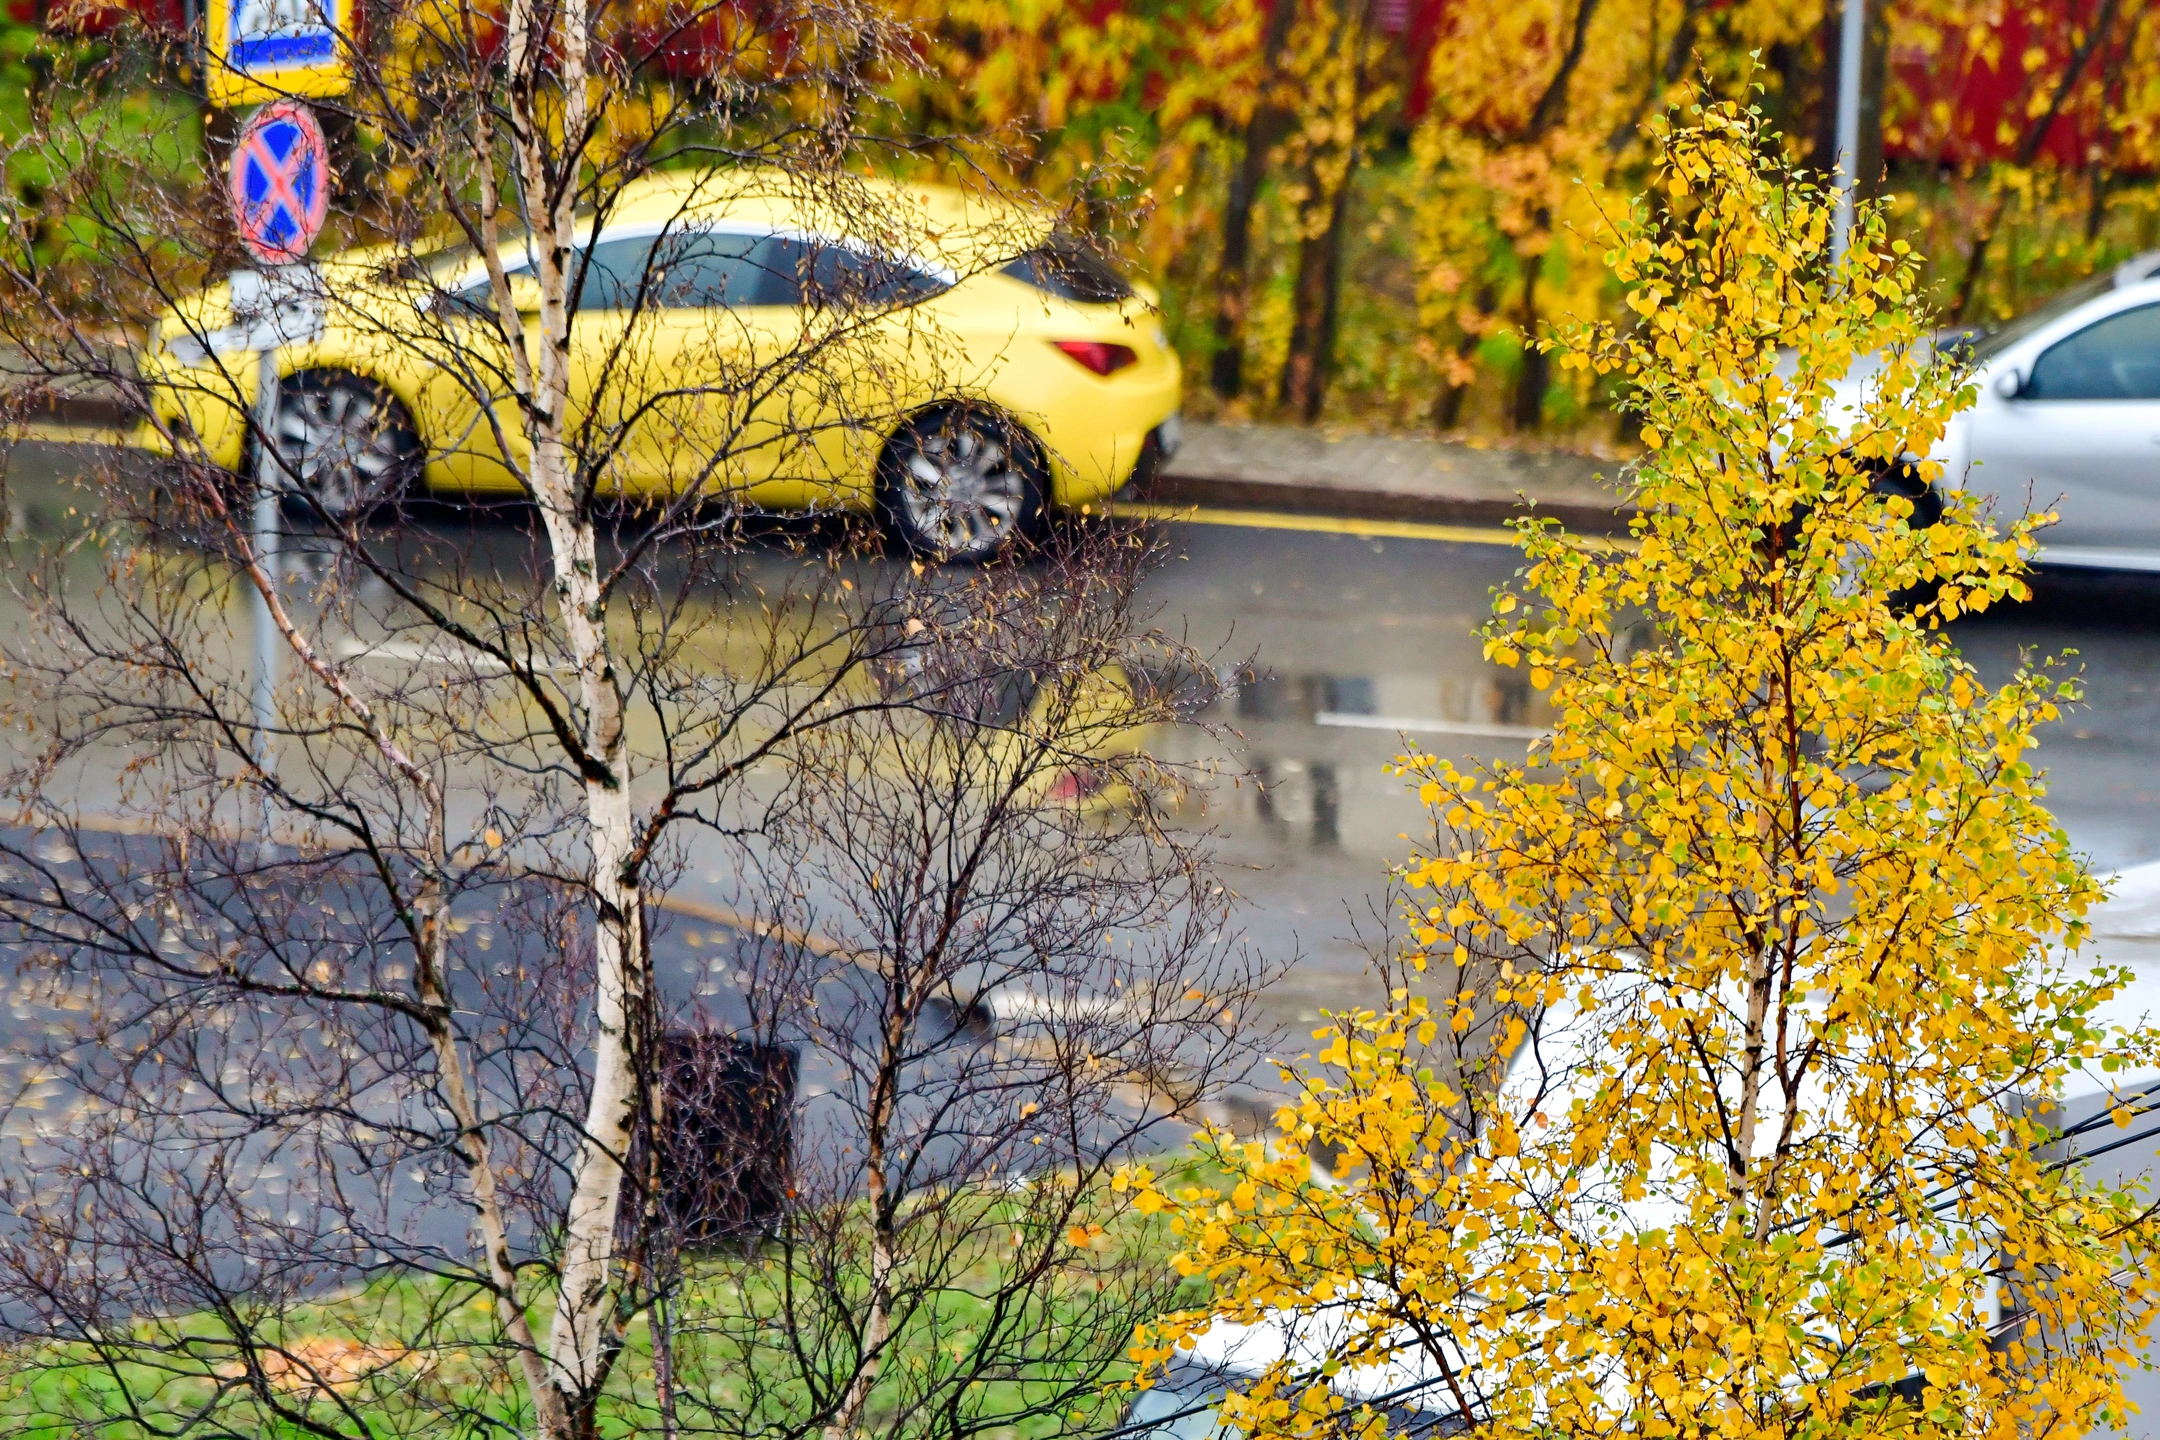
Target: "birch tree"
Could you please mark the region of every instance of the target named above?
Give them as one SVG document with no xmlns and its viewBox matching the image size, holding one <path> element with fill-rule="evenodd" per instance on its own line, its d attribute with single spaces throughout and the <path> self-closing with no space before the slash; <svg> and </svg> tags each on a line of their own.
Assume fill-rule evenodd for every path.
<svg viewBox="0 0 2160 1440">
<path fill-rule="evenodd" d="M 503 504 L 442 516 L 416 502 L 339 504 L 253 399 L 253 357 L 226 351 L 215 283 L 238 259 L 219 196 L 191 169 L 106 143 L 97 65 L 140 64 L 124 43 L 51 89 L 13 144 L 54 176 L 38 215 L 7 215 L 0 325 L 32 380 L 101 384 L 133 403 L 165 460 L 86 456 L 77 529 L 15 572 L 22 624 L 7 645 L 12 731 L 0 929 L 67 1024 L 40 1058 L 67 1120 L 30 1128 L 10 1170 L 2 1281 L 20 1360 L 9 1423 L 196 1433 L 536 1433 L 556 1440 L 725 1408 L 737 1377 L 669 1341 L 665 1314 L 725 1286 L 662 1202 L 660 1036 L 760 1021 L 844 1060 L 851 1037 L 805 1019 L 822 995 L 780 987 L 756 1018 L 700 1001 L 840 917 L 847 894 L 802 884 L 882 813 L 858 807 L 850 828 L 814 825 L 820 788 L 864 766 L 946 764 L 1012 748 L 1017 722 L 959 710 L 960 755 L 904 740 L 1002 677 L 1049 677 L 1052 692 L 1143 646 L 1132 539 L 1108 527 L 1054 539 L 1036 564 L 1117 598 L 1076 631 L 1043 623 L 1059 599 L 995 566 L 953 576 L 883 559 L 849 531 L 754 534 L 743 456 L 878 434 L 895 420 L 893 363 L 935 369 L 952 351 L 926 326 L 897 351 L 861 343 L 871 327 L 910 323 L 866 288 L 805 308 L 801 330 L 742 362 L 716 326 L 656 382 L 634 318 L 655 307 L 668 258 L 658 242 L 629 274 L 602 273 L 591 240 L 630 194 L 677 194 L 671 234 L 727 187 L 765 186 L 859 239 L 905 244 L 934 222 L 875 171 L 935 142 L 864 139 L 878 87 L 908 51 L 875 7 L 512 2 L 371 7 L 348 38 L 355 89 L 325 109 L 362 185 L 341 199 L 311 293 L 342 324 L 425 369 L 472 419 L 459 455 L 511 479 Z M 921 1011 L 992 955 L 1014 976 L 1067 951 L 1030 949 L 1025 927 L 1102 894 L 1103 927 L 1140 916 L 1169 927 L 1150 982 L 1191 1001 L 1178 1079 L 1160 1076 L 1141 1031 L 1035 1074 L 1084 1112 L 1137 1071 L 1167 1088 L 1117 1123 L 1128 1145 L 1234 1070 L 1237 968 L 1212 897 L 1201 854 L 1150 825 L 1074 826 L 1060 781 L 1101 738 L 1184 713 L 1128 685 L 1114 719 L 1052 717 L 994 808 L 942 773 L 953 845 L 1035 824 L 1031 897 L 905 975 L 883 1083 L 922 1083 Z M 132 369 L 129 345 L 200 351 L 189 385 L 246 427 L 245 461 L 283 500 L 269 536 L 254 527 L 250 490 Z M 655 906 L 688 875 L 732 905 L 707 965 L 662 994 Z M 838 1387 L 787 1390 L 786 1426 L 851 1434 L 874 1412 L 892 1330 L 867 1334 Z M 768 1221 L 849 1236 L 885 1169 L 855 1167 Z M 924 685 L 892 681 L 948 606 L 1002 640 L 962 651 Z M 974 264 L 1000 265 L 1050 224 L 1041 209 L 992 195 Z M 1024 1268 L 987 1277 L 992 1294 L 1039 1295 L 1087 1243 L 1050 1228 Z M 995 1350 L 919 1408 L 921 1433 L 953 1433 L 969 1379 L 1030 1363 L 998 1329 Z M 641 496 L 622 481 L 626 451 L 652 429 L 688 462 L 673 489 Z M 617 344 L 580 352 L 580 298 L 605 283 L 634 317 Z M 909 876 L 922 906 L 968 914 L 981 867 Z M 250 607 L 260 608 L 279 674 L 265 716 L 249 692 Z M 63 207 L 96 261 L 53 268 L 37 220 Z M 1058 1354 L 1091 1376 L 1117 1352 L 1101 1326 Z M 940 1292 L 889 1254 L 872 1288 Z M 1024 1419 L 1077 1394 L 1071 1379 L 1049 1399 L 991 1397 Z M 696 74 L 670 69 L 686 35 L 701 36 Z M 1080 1215 L 1107 1193 L 1091 1178 L 1071 1200 Z M 1057 1153 L 1106 1180 L 1101 1153 Z"/>
</svg>

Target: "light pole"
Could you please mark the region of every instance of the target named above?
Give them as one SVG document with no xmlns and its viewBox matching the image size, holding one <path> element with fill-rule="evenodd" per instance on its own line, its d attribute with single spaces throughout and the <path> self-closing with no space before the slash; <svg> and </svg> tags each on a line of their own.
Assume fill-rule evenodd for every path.
<svg viewBox="0 0 2160 1440">
<path fill-rule="evenodd" d="M 1837 199 L 1831 242 L 1833 267 L 1844 261 L 1855 220 L 1862 74 L 1865 22 L 1865 0 L 1844 0 L 1840 36 L 1834 175 Z"/>
</svg>

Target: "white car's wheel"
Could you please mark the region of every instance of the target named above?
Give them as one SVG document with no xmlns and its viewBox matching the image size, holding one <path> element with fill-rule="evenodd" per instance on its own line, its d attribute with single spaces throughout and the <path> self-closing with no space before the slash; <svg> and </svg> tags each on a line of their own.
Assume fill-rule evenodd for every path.
<svg viewBox="0 0 2160 1440">
<path fill-rule="evenodd" d="M 411 418 L 397 398 L 377 383 L 344 372 L 303 372 L 281 381 L 271 437 L 276 457 L 272 480 L 288 498 L 328 522 L 343 524 L 362 519 L 403 499 L 421 471 L 422 447 Z"/>
<path fill-rule="evenodd" d="M 1041 518 L 1047 489 L 1043 469 L 1030 440 L 1013 422 L 988 411 L 953 407 L 925 414 L 903 426 L 888 445 L 880 471 L 880 501 L 889 530 L 909 549 L 942 562 L 978 562 L 992 558 L 1033 533 Z"/>
</svg>

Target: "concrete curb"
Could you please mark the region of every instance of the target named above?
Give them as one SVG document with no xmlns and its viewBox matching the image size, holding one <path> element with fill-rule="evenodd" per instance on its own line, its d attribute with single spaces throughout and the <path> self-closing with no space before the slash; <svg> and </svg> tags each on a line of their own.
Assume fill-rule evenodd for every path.
<svg viewBox="0 0 2160 1440">
<path fill-rule="evenodd" d="M 1632 510 L 1620 507 L 1618 501 L 1579 503 L 1527 495 L 1505 500 L 1384 490 L 1361 490 L 1323 481 L 1308 483 L 1251 480 L 1235 477 L 1167 473 L 1145 489 L 1145 497 L 1161 504 L 1334 516 L 1342 518 L 1487 526 L 1497 526 L 1525 516 L 1557 519 L 1569 530 L 1587 534 L 1626 535 Z"/>
<path fill-rule="evenodd" d="M 1495 525 L 1525 515 L 1551 516 L 1582 534 L 1626 534 L 1630 513 L 1612 482 L 1622 464 L 1573 453 L 1487 449 L 1417 438 L 1360 435 L 1332 437 L 1315 430 L 1285 426 L 1187 425 L 1184 444 L 1143 490 L 1144 498 L 1162 503 L 1450 524 Z"/>
<path fill-rule="evenodd" d="M 14 406 L 16 417 L 33 424 L 82 429 L 88 432 L 103 432 L 125 429 L 141 418 L 139 413 L 117 397 L 102 395 L 70 396 L 48 393 L 16 398 Z"/>
</svg>

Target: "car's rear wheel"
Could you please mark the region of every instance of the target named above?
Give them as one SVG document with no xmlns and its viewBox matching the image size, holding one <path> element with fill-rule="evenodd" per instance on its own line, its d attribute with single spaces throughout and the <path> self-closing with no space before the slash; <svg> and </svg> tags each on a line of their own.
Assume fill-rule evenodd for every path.
<svg viewBox="0 0 2160 1440">
<path fill-rule="evenodd" d="M 1928 482 L 1912 462 L 1901 461 L 1877 465 L 1870 492 L 1881 497 L 1895 496 L 1911 501 L 1912 509 L 1907 518 L 1908 525 L 1915 530 L 1931 528 L 1942 519 L 1945 508 L 1943 498 Z"/>
<path fill-rule="evenodd" d="M 976 407 L 950 407 L 920 415 L 901 428 L 888 445 L 879 473 L 879 499 L 890 533 L 910 550 L 943 562 L 977 562 L 991 559 L 1037 531 L 1044 509 L 1048 477 L 1031 439 L 1009 418 Z"/>
<path fill-rule="evenodd" d="M 1945 514 L 1945 499 L 1924 477 L 1912 462 L 1900 461 L 1879 466 L 1869 491 L 1877 497 L 1901 497 L 1912 504 L 1906 522 L 1912 530 L 1928 529 L 1939 523 Z M 1909 611 L 1936 600 L 1941 587 L 1940 581 L 1926 580 L 1915 586 L 1896 590 L 1890 598 L 1893 609 Z"/>
<path fill-rule="evenodd" d="M 277 460 L 272 479 L 290 501 L 337 525 L 361 520 L 403 500 L 420 477 L 423 452 L 417 429 L 403 404 L 382 385 L 343 371 L 306 371 L 280 381 L 271 438 Z"/>
</svg>

